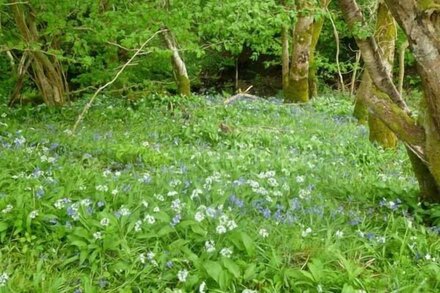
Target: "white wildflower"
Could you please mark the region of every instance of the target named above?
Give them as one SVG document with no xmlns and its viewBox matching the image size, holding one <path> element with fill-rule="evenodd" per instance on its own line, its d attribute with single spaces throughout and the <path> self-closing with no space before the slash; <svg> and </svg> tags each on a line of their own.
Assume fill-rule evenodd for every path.
<svg viewBox="0 0 440 293">
<path fill-rule="evenodd" d="M 305 180 L 304 176 L 297 176 L 296 178 L 296 182 L 299 183 L 303 183 Z"/>
<path fill-rule="evenodd" d="M 146 260 L 145 254 L 143 253 L 141 253 L 138 258 L 139 258 L 139 261 L 143 264 L 145 264 Z"/>
<path fill-rule="evenodd" d="M 336 238 L 340 238 L 339 239 L 343 237 L 344 235 L 343 231 L 338 230 L 335 234 Z"/>
<path fill-rule="evenodd" d="M 227 232 L 227 230 L 225 226 L 221 225 L 220 225 L 216 227 L 216 230 L 217 234 L 223 234 Z"/>
<path fill-rule="evenodd" d="M 142 203 L 142 205 L 146 208 L 148 208 L 149 204 L 147 201 L 143 200 Z"/>
<path fill-rule="evenodd" d="M 9 279 L 9 275 L 7 273 L 3 273 L 1 274 L 0 275 L 0 287 L 4 287 Z"/>
<path fill-rule="evenodd" d="M 201 195 L 203 193 L 202 190 L 198 189 L 194 189 L 192 192 L 192 193 L 190 197 L 191 200 L 194 200 L 194 198 L 198 198 L 200 194 Z"/>
<path fill-rule="evenodd" d="M 204 281 L 200 284 L 199 289 L 199 293 L 205 293 L 206 291 L 206 287 L 207 287 L 205 282 Z"/>
<path fill-rule="evenodd" d="M 134 228 L 135 231 L 138 232 L 142 230 L 142 222 L 143 221 L 140 220 L 136 221 Z"/>
<path fill-rule="evenodd" d="M 82 200 L 81 200 L 80 204 L 83 206 L 87 207 L 91 205 L 92 203 L 93 202 L 89 199 L 84 199 Z"/>
<path fill-rule="evenodd" d="M 157 212 L 156 213 L 160 212 L 160 208 L 156 206 L 153 210 L 153 212 Z"/>
<path fill-rule="evenodd" d="M 164 195 L 158 194 L 154 194 L 154 196 L 157 200 L 162 201 L 164 201 L 165 200 L 163 196 Z"/>
<path fill-rule="evenodd" d="M 268 184 L 273 187 L 275 187 L 279 186 L 279 185 L 276 179 L 274 178 L 269 178 L 268 180 Z"/>
<path fill-rule="evenodd" d="M 103 237 L 101 232 L 95 232 L 94 234 L 93 232 L 93 237 L 97 240 L 102 239 L 102 237 Z"/>
<path fill-rule="evenodd" d="M 233 252 L 232 249 L 228 248 L 224 248 L 220 250 L 220 254 L 225 257 L 228 258 L 230 258 L 231 257 Z"/>
<path fill-rule="evenodd" d="M 149 224 L 154 224 L 156 222 L 156 218 L 155 220 L 154 216 L 150 215 L 146 215 L 144 218 L 144 222 L 147 222 Z"/>
<path fill-rule="evenodd" d="M 113 189 L 111 193 L 112 195 L 116 196 L 119 192 L 119 190 L 117 189 Z"/>
<path fill-rule="evenodd" d="M 179 194 L 177 193 L 179 192 L 173 191 L 171 191 L 167 193 L 168 198 L 169 197 L 173 197 Z"/>
<path fill-rule="evenodd" d="M 6 214 L 12 211 L 13 207 L 11 204 L 8 204 L 2 211 L 3 214 Z"/>
<path fill-rule="evenodd" d="M 29 216 L 31 219 L 35 219 L 38 215 L 39 214 L 38 210 L 36 210 L 32 211 L 29 215 Z"/>
<path fill-rule="evenodd" d="M 103 218 L 102 220 L 101 218 L 100 224 L 103 226 L 108 226 L 110 222 L 111 221 L 107 218 Z"/>
<path fill-rule="evenodd" d="M 215 246 L 215 242 L 213 240 L 209 240 L 205 242 L 205 248 L 208 253 L 211 253 L 215 251 L 216 250 Z"/>
<path fill-rule="evenodd" d="M 108 191 L 108 186 L 104 185 L 97 185 L 96 188 L 97 191 L 106 192 Z"/>
<path fill-rule="evenodd" d="M 233 220 L 229 220 L 226 224 L 227 227 L 229 231 L 231 231 L 238 227 L 235 221 Z"/>
<path fill-rule="evenodd" d="M 177 275 L 178 280 L 181 282 L 186 282 L 186 280 L 189 274 L 187 270 L 185 268 L 184 270 L 180 270 Z"/>
<path fill-rule="evenodd" d="M 273 196 L 277 197 L 281 197 L 283 195 L 281 191 L 277 190 L 275 191 L 273 191 Z"/>
<path fill-rule="evenodd" d="M 182 181 L 178 179 L 174 179 L 168 184 L 172 187 L 175 187 L 182 184 Z"/>
<path fill-rule="evenodd" d="M 198 222 L 202 222 L 205 218 L 205 214 L 203 212 L 199 211 L 195 214 L 195 220 Z"/>
<path fill-rule="evenodd" d="M 303 236 L 301 237 L 306 237 L 310 234 L 312 233 L 312 229 L 310 227 L 308 228 L 307 229 L 303 231 L 301 235 Z"/>
<path fill-rule="evenodd" d="M 268 231 L 264 228 L 261 228 L 259 231 L 259 235 L 264 238 L 267 238 L 269 235 Z"/>
<path fill-rule="evenodd" d="M 127 216 L 131 214 L 130 210 L 127 208 L 122 206 L 119 211 L 120 215 L 123 216 Z"/>
<path fill-rule="evenodd" d="M 219 221 L 221 225 L 225 225 L 229 220 L 229 217 L 226 215 L 224 214 L 219 217 Z"/>
<path fill-rule="evenodd" d="M 256 189 L 260 187 L 259 183 L 256 181 L 252 180 L 248 180 L 247 182 L 250 186 L 251 188 Z"/>
</svg>

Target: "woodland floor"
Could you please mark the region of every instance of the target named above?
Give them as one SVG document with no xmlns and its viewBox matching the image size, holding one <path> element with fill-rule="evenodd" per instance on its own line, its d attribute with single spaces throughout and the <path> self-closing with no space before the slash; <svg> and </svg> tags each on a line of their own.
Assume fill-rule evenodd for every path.
<svg viewBox="0 0 440 293">
<path fill-rule="evenodd" d="M 440 292 L 440 228 L 421 225 L 422 210 L 417 205 L 417 186 L 402 145 L 396 150 L 383 150 L 368 142 L 368 129 L 358 125 L 351 116 L 352 100 L 330 94 L 303 106 L 284 105 L 277 100 L 246 102 L 225 106 L 220 96 L 194 97 L 183 102 L 170 98 L 149 97 L 130 104 L 102 99 L 91 109 L 79 130 L 73 136 L 70 130 L 82 106 L 78 103 L 60 110 L 45 107 L 9 109 L 0 105 L 0 292 L 180 292 L 248 292 L 400 292 Z M 172 102 L 174 111 L 168 111 Z"/>
</svg>

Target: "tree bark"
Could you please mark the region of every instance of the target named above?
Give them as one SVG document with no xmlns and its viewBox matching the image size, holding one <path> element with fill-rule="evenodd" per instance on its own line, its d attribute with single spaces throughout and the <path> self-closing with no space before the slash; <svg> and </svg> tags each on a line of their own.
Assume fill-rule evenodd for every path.
<svg viewBox="0 0 440 293">
<path fill-rule="evenodd" d="M 312 37 L 310 50 L 309 65 L 309 97 L 312 98 L 318 96 L 318 86 L 317 71 L 317 67 L 315 61 L 315 57 L 316 49 L 322 30 L 325 19 L 323 15 L 318 16 L 320 17 L 315 17 L 313 24 L 312 31 Z M 320 0 L 320 8 L 323 10 L 327 9 L 330 0 Z"/>
<path fill-rule="evenodd" d="M 284 92 L 285 102 L 307 102 L 309 99 L 309 75 L 310 49 L 312 41 L 313 20 L 313 16 L 309 15 L 306 10 L 310 9 L 310 5 L 308 0 L 298 0 L 297 3 L 298 17 L 293 36 L 293 48 L 292 48 L 290 69 L 287 88 Z"/>
<path fill-rule="evenodd" d="M 49 57 L 41 51 L 32 49 L 33 45 L 40 42 L 40 39 L 34 17 L 31 13 L 27 13 L 24 5 L 11 0 L 11 7 L 16 24 L 23 40 L 28 47 L 27 53 L 31 61 L 30 67 L 32 70 L 33 79 L 41 94 L 45 103 L 50 106 L 63 106 L 67 101 L 68 91 L 68 87 L 62 66 L 55 56 Z M 16 97 L 12 96 L 10 102 L 16 102 Z M 16 88 L 21 88 L 21 85 L 17 84 Z M 23 82 L 19 78 L 18 83 Z"/>
<path fill-rule="evenodd" d="M 387 71 L 384 59 L 373 37 L 364 37 L 354 36 L 362 52 L 363 58 L 369 73 L 376 87 L 389 97 L 403 111 L 399 112 L 387 111 L 383 113 L 370 107 L 379 118 L 392 129 L 390 121 L 396 119 L 400 120 L 404 118 L 411 125 L 416 125 L 422 134 L 417 140 L 412 140 L 410 136 L 399 135 L 396 128 L 395 133 L 406 143 L 411 163 L 420 187 L 422 201 L 440 202 L 440 101 L 440 73 L 437 69 L 440 65 L 440 29 L 438 17 L 431 17 L 439 14 L 437 4 L 427 10 L 423 7 L 419 7 L 417 2 L 413 0 L 385 0 L 387 6 L 407 36 L 412 51 L 416 59 L 418 71 L 422 79 L 424 94 L 424 101 L 426 105 L 426 112 L 424 116 L 423 126 L 417 124 L 410 116 L 410 112 Z M 362 14 L 355 0 L 340 0 L 341 7 L 347 22 L 351 28 L 362 28 L 364 22 Z"/>
<path fill-rule="evenodd" d="M 375 34 L 375 38 L 377 41 L 383 57 L 386 68 L 387 66 L 388 75 L 392 77 L 392 67 L 394 62 L 395 43 L 397 36 L 397 29 L 393 18 L 385 4 L 380 1 L 377 11 L 377 21 Z M 368 121 L 370 133 L 370 141 L 378 144 L 385 148 L 395 148 L 397 144 L 397 137 L 381 120 L 373 115 L 369 115 Z"/>
<path fill-rule="evenodd" d="M 172 52 L 171 59 L 172 64 L 173 68 L 173 71 L 177 85 L 178 93 L 183 96 L 189 96 L 191 93 L 190 86 L 190 82 L 187 71 L 185 63 L 179 53 L 177 42 L 175 38 L 171 32 L 168 29 L 163 32 L 163 36 L 168 49 Z"/>
<path fill-rule="evenodd" d="M 368 111 L 367 100 L 371 94 L 372 88 L 372 82 L 367 70 L 364 70 L 358 90 L 356 94 L 355 101 L 355 105 L 353 113 L 354 117 L 357 118 L 359 124 L 367 124 L 368 120 Z"/>
<path fill-rule="evenodd" d="M 289 47 L 289 29 L 285 24 L 282 28 L 281 34 L 282 48 L 282 81 L 283 91 L 285 92 L 287 89 L 289 81 L 289 68 L 290 64 Z"/>
<path fill-rule="evenodd" d="M 398 89 L 400 94 L 403 95 L 403 86 L 405 74 L 405 52 L 409 45 L 407 41 L 406 41 L 400 46 L 399 51 L 399 76 Z"/>
</svg>

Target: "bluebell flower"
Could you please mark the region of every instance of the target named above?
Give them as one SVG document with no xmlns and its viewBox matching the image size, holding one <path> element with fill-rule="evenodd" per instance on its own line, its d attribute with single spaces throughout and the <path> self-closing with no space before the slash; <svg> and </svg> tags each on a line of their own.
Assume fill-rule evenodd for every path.
<svg viewBox="0 0 440 293">
<path fill-rule="evenodd" d="M 100 278 L 102 279 L 99 279 L 98 283 L 100 287 L 100 288 L 104 288 L 108 286 L 109 284 L 109 282 L 104 278 Z"/>
<path fill-rule="evenodd" d="M 290 202 L 290 207 L 292 210 L 296 210 L 300 208 L 301 207 L 301 203 L 299 199 L 297 198 L 293 198 Z"/>
<path fill-rule="evenodd" d="M 352 218 L 349 222 L 350 225 L 355 226 L 361 223 L 361 219 L 358 217 L 354 217 L 356 218 Z"/>
<path fill-rule="evenodd" d="M 229 202 L 230 200 L 231 204 L 239 208 L 243 208 L 244 204 L 244 201 L 240 199 L 235 195 L 234 194 L 229 197 Z"/>
<path fill-rule="evenodd" d="M 57 143 L 52 143 L 49 149 L 52 151 L 58 148 L 59 146 L 59 144 Z"/>
<path fill-rule="evenodd" d="M 171 226 L 174 226 L 172 227 L 176 226 L 179 222 L 180 224 L 181 219 L 181 215 L 180 214 L 176 214 L 172 219 L 171 224 L 170 222 Z"/>
<path fill-rule="evenodd" d="M 71 221 L 66 221 L 65 226 L 68 230 L 72 229 L 73 227 L 71 223 L 69 222 Z"/>
<path fill-rule="evenodd" d="M 36 193 L 35 193 L 37 198 L 40 199 L 42 198 L 45 193 L 44 188 L 43 190 L 43 186 L 42 188 L 41 186 L 37 188 Z"/>
<path fill-rule="evenodd" d="M 124 184 L 122 187 L 122 191 L 127 192 L 128 192 L 132 189 L 131 185 L 127 184 Z"/>
<path fill-rule="evenodd" d="M 270 209 L 266 208 L 265 207 L 262 211 L 263 216 L 268 219 L 269 217 L 270 219 L 271 213 Z"/>
</svg>

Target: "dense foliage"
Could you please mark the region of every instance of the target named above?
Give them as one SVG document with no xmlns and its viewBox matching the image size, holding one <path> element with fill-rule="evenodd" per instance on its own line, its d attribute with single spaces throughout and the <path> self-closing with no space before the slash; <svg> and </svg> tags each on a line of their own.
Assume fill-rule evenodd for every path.
<svg viewBox="0 0 440 293">
<path fill-rule="evenodd" d="M 0 163 L 0 240 L 1 244 L 0 289 L 13 292 L 95 292 L 100 291 L 147 292 L 193 292 L 204 286 L 211 292 L 316 292 L 369 290 L 376 291 L 436 291 L 440 288 L 438 228 L 425 228 L 419 221 L 419 208 L 414 200 L 415 184 L 404 150 L 386 151 L 369 144 L 366 127 L 355 124 L 350 117 L 350 101 L 337 97 L 319 98 L 306 107 L 281 105 L 278 101 L 242 103 L 224 106 L 220 97 L 193 97 L 184 103 L 185 111 L 167 112 L 169 98 L 147 97 L 132 105 L 110 101 L 101 102 L 93 108 L 80 131 L 73 137 L 69 132 L 76 111 L 54 111 L 45 106 L 13 110 L 2 108 Z M 222 132 L 218 123 L 226 123 L 232 131 Z"/>
</svg>

